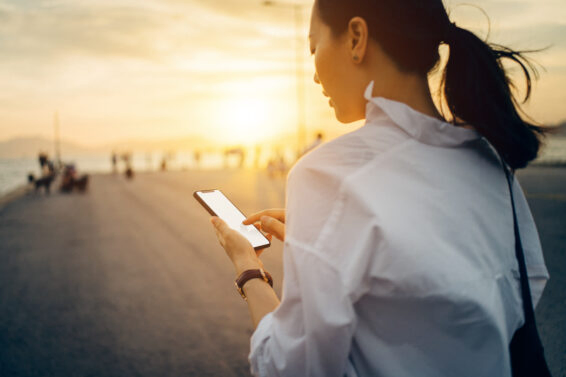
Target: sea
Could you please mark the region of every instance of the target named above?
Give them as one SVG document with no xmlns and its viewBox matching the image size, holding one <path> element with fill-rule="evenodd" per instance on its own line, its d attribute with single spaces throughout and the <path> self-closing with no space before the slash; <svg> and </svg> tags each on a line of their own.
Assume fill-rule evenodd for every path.
<svg viewBox="0 0 566 377">
<path fill-rule="evenodd" d="M 42 176 L 38 158 L 21 157 L 23 158 L 0 158 L 0 198 L 21 186 L 28 184 L 28 175 L 32 174 L 36 177 Z M 237 166 L 236 156 L 231 156 L 227 159 L 220 153 L 203 153 L 197 163 L 192 153 L 177 153 L 167 159 L 167 171 L 177 171 L 193 169 L 220 169 L 228 165 Z M 68 156 L 62 155 L 63 164 L 73 164 L 79 175 L 85 174 L 112 173 L 112 163 L 110 155 Z M 131 164 L 135 172 L 147 172 L 161 170 L 162 154 L 132 153 Z M 118 158 L 117 169 L 122 172 L 126 169 L 124 162 Z"/>
<path fill-rule="evenodd" d="M 0 158 L 0 197 L 22 186 L 27 184 L 29 174 L 33 174 L 37 177 L 41 175 L 39 164 L 37 158 Z M 167 170 L 176 171 L 198 169 L 221 169 L 227 166 L 238 166 L 237 156 L 230 156 L 227 161 L 221 153 L 203 153 L 199 162 L 195 161 L 193 153 L 188 152 L 179 152 L 167 160 Z M 74 164 L 79 174 L 112 173 L 112 165 L 110 156 L 106 155 L 98 156 L 64 156 L 63 162 Z M 562 165 L 566 167 L 566 137 L 562 136 L 548 137 L 545 146 L 541 151 L 540 156 L 532 163 L 536 165 Z M 142 153 L 132 153 L 132 168 L 137 172 L 159 171 L 163 155 Z M 118 167 L 120 171 L 124 170 L 124 163 L 119 160 Z M 252 159 L 248 158 L 245 165 L 250 166 Z"/>
</svg>

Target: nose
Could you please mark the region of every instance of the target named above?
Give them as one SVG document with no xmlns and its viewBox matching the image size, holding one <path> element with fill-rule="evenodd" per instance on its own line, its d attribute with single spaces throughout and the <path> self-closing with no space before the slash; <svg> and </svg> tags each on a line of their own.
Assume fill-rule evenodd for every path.
<svg viewBox="0 0 566 377">
<path fill-rule="evenodd" d="M 320 82 L 317 74 L 315 71 L 314 76 L 313 78 L 315 83 L 320 84 Z"/>
</svg>

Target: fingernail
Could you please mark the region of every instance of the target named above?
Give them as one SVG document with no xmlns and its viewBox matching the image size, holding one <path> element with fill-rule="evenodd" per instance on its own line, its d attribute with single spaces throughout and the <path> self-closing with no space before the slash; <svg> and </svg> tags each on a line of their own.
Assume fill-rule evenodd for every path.
<svg viewBox="0 0 566 377">
<path fill-rule="evenodd" d="M 260 219 L 262 223 L 266 223 L 271 219 L 267 216 L 262 216 Z"/>
<path fill-rule="evenodd" d="M 219 219 L 216 217 L 212 217 L 211 220 L 212 224 L 216 226 L 217 224 L 218 226 Z"/>
</svg>

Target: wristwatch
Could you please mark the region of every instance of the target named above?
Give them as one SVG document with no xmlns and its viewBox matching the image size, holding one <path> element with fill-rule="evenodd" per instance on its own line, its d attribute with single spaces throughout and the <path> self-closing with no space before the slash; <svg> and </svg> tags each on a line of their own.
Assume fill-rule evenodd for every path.
<svg viewBox="0 0 566 377">
<path fill-rule="evenodd" d="M 244 284 L 251 279 L 258 278 L 263 280 L 268 283 L 273 288 L 273 279 L 269 273 L 260 268 L 261 269 L 253 269 L 244 271 L 234 282 L 237 289 L 240 294 L 244 300 L 248 300 L 243 290 Z"/>
</svg>

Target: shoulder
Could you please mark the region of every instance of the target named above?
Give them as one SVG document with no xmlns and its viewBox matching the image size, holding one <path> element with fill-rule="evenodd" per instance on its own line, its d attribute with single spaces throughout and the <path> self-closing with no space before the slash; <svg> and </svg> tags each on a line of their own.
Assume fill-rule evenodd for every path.
<svg viewBox="0 0 566 377">
<path fill-rule="evenodd" d="M 301 158 L 289 173 L 288 180 L 288 185 L 300 184 L 303 179 L 313 179 L 323 176 L 341 181 L 349 175 L 357 171 L 377 156 L 385 152 L 397 144 L 409 139 L 408 135 L 388 122 L 382 122 L 378 124 L 367 124 L 358 129 L 348 133 L 322 144 Z"/>
<path fill-rule="evenodd" d="M 367 124 L 359 129 L 344 135 L 321 145 L 301 158 L 289 173 L 287 184 L 287 234 L 305 243 L 314 244 L 324 225 L 329 218 L 334 207 L 338 204 L 341 189 L 344 184 L 351 176 L 355 175 L 378 156 L 384 154 L 391 148 L 407 139 L 407 135 L 386 124 Z"/>
</svg>

